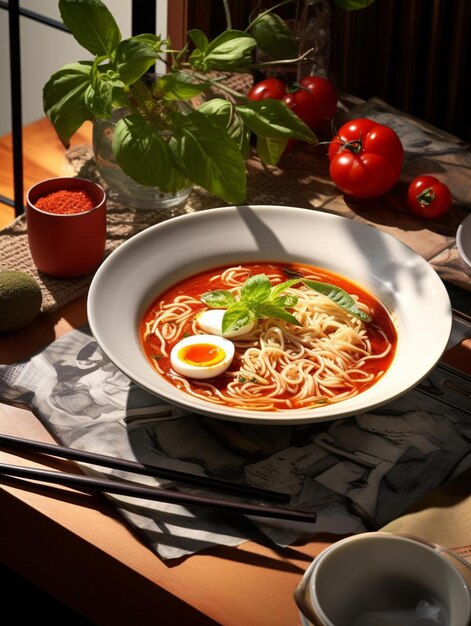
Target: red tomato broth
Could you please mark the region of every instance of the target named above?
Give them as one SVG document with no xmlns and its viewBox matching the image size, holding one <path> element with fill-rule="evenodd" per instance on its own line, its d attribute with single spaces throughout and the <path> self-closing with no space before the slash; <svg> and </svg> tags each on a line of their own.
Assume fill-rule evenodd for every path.
<svg viewBox="0 0 471 626">
<path fill-rule="evenodd" d="M 356 295 L 362 303 L 368 306 L 372 320 L 368 325 L 368 333 L 373 355 L 382 353 L 386 345 L 384 338 L 375 326 L 380 328 L 391 344 L 391 349 L 386 356 L 365 362 L 361 370 L 374 374 L 385 373 L 392 363 L 397 345 L 397 332 L 389 313 L 376 297 L 355 283 L 342 276 L 324 269 L 304 264 L 293 264 L 267 263 L 242 263 L 241 267 L 251 269 L 252 275 L 261 274 L 273 275 L 278 274 L 281 282 L 290 279 L 294 275 L 285 272 L 284 268 L 300 274 L 315 274 L 315 280 L 335 285 L 351 295 Z M 157 361 L 166 379 L 180 389 L 183 389 L 170 363 L 170 357 L 162 354 L 159 341 L 152 333 L 145 340 L 146 323 L 154 318 L 161 302 L 171 302 L 179 295 L 191 296 L 199 301 L 202 294 L 219 289 L 228 289 L 220 278 L 211 280 L 209 279 L 231 266 L 224 266 L 194 275 L 179 282 L 155 298 L 143 317 L 140 326 L 139 333 L 144 353 L 154 368 Z M 225 389 L 231 378 L 226 374 L 239 370 L 240 355 L 237 346 L 234 358 L 226 372 L 210 380 L 211 385 L 221 391 Z M 185 324 L 182 331 L 175 340 L 166 344 L 169 356 L 173 346 L 185 336 L 193 335 L 192 320 L 200 312 L 209 308 L 201 301 L 201 306 L 195 306 L 194 315 Z M 355 386 L 358 393 L 377 383 L 378 377 L 366 383 L 358 382 Z M 187 379 L 192 389 L 203 389 L 198 380 Z M 285 409 L 308 408 L 303 404 L 299 406 L 291 406 L 279 407 Z M 284 393 L 276 398 L 289 400 L 289 394 Z M 156 370 L 157 376 L 161 374 Z"/>
</svg>

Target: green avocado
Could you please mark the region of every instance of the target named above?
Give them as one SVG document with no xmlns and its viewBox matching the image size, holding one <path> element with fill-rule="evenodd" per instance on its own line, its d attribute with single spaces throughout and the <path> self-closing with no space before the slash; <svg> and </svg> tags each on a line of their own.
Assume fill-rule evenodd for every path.
<svg viewBox="0 0 471 626">
<path fill-rule="evenodd" d="M 0 271 L 0 333 L 9 332 L 21 329 L 31 323 L 41 310 L 42 298 L 42 293 L 39 285 L 34 278 L 24 272 L 9 270 L 4 271 Z"/>
</svg>

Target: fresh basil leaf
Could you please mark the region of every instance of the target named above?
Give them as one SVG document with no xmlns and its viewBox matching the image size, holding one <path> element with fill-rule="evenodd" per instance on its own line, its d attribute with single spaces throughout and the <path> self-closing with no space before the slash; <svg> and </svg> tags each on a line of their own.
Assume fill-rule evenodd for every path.
<svg viewBox="0 0 471 626">
<path fill-rule="evenodd" d="M 124 84 L 120 81 L 115 83 L 114 82 L 112 93 L 112 105 L 113 109 L 127 108 L 129 106 L 129 102 L 127 93 L 124 89 Z"/>
<path fill-rule="evenodd" d="M 332 284 L 315 281 L 303 278 L 302 282 L 309 288 L 328 297 L 338 305 L 352 315 L 364 321 L 369 322 L 371 321 L 371 317 L 367 314 L 359 309 L 354 298 L 342 289 Z"/>
<path fill-rule="evenodd" d="M 174 99 L 183 100 L 191 99 L 207 89 L 210 84 L 206 82 L 202 83 L 195 83 L 189 75 L 182 72 L 171 72 L 159 78 L 159 92 L 165 99 L 170 100 Z"/>
<path fill-rule="evenodd" d="M 298 53 L 298 41 L 294 34 L 285 21 L 278 15 L 272 12 L 268 12 L 262 14 L 254 21 L 250 30 L 252 35 L 256 39 L 258 47 L 264 52 L 268 54 L 273 60 L 286 59 L 293 59 L 297 57 Z"/>
<path fill-rule="evenodd" d="M 89 110 L 93 113 L 95 117 L 109 119 L 112 113 L 112 104 L 113 100 L 112 91 L 112 85 L 102 80 L 98 80 L 93 83 L 94 84 L 89 86 L 84 95 L 86 105 Z"/>
<path fill-rule="evenodd" d="M 108 8 L 99 0 L 90 0 L 86 2 L 74 0 L 59 0 L 59 8 L 62 21 L 71 32 L 78 43 L 91 53 L 98 56 L 104 55 L 108 57 L 121 39 L 121 33 L 115 20 Z"/>
<path fill-rule="evenodd" d="M 243 159 L 246 160 L 250 157 L 251 153 L 251 146 L 250 142 L 251 134 L 249 130 L 245 128 L 245 126 L 241 120 L 237 127 L 231 128 L 229 129 L 229 133 L 232 138 L 236 141 L 240 151 Z"/>
<path fill-rule="evenodd" d="M 166 42 L 162 39 L 160 35 L 149 33 L 143 33 L 138 35 L 133 36 L 133 40 L 134 39 L 146 44 L 148 46 L 158 55 L 164 49 L 164 45 Z"/>
<path fill-rule="evenodd" d="M 145 120 L 138 115 L 131 115 L 120 120 L 116 125 L 113 138 L 112 149 L 116 160 L 125 173 L 139 183 L 145 185 L 157 186 L 166 192 L 172 184 L 172 161 L 168 144 L 159 134 L 146 124 Z"/>
<path fill-rule="evenodd" d="M 211 123 L 217 124 L 226 129 L 230 137 L 235 140 L 238 146 L 244 160 L 250 156 L 250 132 L 245 126 L 242 120 L 238 115 L 234 105 L 227 100 L 222 98 L 212 98 L 198 107 L 198 111 L 207 117 Z"/>
<path fill-rule="evenodd" d="M 91 83 L 92 62 L 83 61 L 78 63 L 68 64 L 52 75 L 45 85 L 43 91 L 43 103 L 44 111 L 51 121 L 63 145 L 68 148 L 72 136 L 86 120 L 92 120 L 94 116 L 87 106 L 85 98 L 85 94 Z"/>
<path fill-rule="evenodd" d="M 237 110 L 247 127 L 258 136 L 284 139 L 293 138 L 308 142 L 316 142 L 317 138 L 308 126 L 294 113 L 290 110 L 284 102 L 270 98 L 259 101 L 254 101 L 241 105 L 237 105 Z"/>
<path fill-rule="evenodd" d="M 253 312 L 242 302 L 236 302 L 229 306 L 222 319 L 222 333 L 237 331 L 244 326 L 256 320 L 256 318 Z"/>
<path fill-rule="evenodd" d="M 130 85 L 140 79 L 146 71 L 154 65 L 158 56 L 156 52 L 144 42 L 133 39 L 122 40 L 117 46 L 113 54 L 113 59 L 120 77 L 125 85 Z"/>
<path fill-rule="evenodd" d="M 118 89 L 122 88 L 124 85 L 115 72 L 108 70 L 102 73 L 102 66 L 98 66 L 95 62 L 91 74 L 91 84 L 85 92 L 85 102 L 88 109 L 98 118 L 108 119 L 111 117 L 113 109 L 113 103 Z"/>
<path fill-rule="evenodd" d="M 257 155 L 264 164 L 273 166 L 277 164 L 282 156 L 288 143 L 287 139 L 272 138 L 268 137 L 257 136 L 256 147 Z"/>
<path fill-rule="evenodd" d="M 201 113 L 195 111 L 185 116 L 180 116 L 174 119 L 175 126 L 173 135 L 169 143 L 173 159 L 183 173 L 191 180 L 231 204 L 240 204 L 244 202 L 246 197 L 246 181 L 245 164 L 237 144 L 220 126 L 214 125 Z"/>
<path fill-rule="evenodd" d="M 289 294 L 285 294 L 274 299 L 270 299 L 270 301 L 277 306 L 285 308 L 292 308 L 296 305 L 299 300 L 297 296 Z"/>
<path fill-rule="evenodd" d="M 294 279 L 290 279 L 272 287 L 270 295 L 270 300 L 273 300 L 282 294 L 287 289 L 295 285 L 300 282 L 298 278 Z"/>
<path fill-rule="evenodd" d="M 219 308 L 223 309 L 228 307 L 235 302 L 234 296 L 232 292 L 224 290 L 215 290 L 213 291 L 205 293 L 200 296 L 200 300 L 209 307 L 218 309 Z"/>
<path fill-rule="evenodd" d="M 253 308 L 254 314 L 259 318 L 270 318 L 279 319 L 287 322 L 297 326 L 301 326 L 301 323 L 290 313 L 283 308 L 275 305 L 270 302 L 263 302 L 261 303 L 255 303 Z"/>
<path fill-rule="evenodd" d="M 229 126 L 233 105 L 227 100 L 223 98 L 212 98 L 199 106 L 197 110 L 207 118 L 219 125 L 226 128 Z"/>
<path fill-rule="evenodd" d="M 199 52 L 205 53 L 207 49 L 209 44 L 209 40 L 204 32 L 198 29 L 192 29 L 187 33 L 190 38 Z"/>
<path fill-rule="evenodd" d="M 217 290 L 203 294 L 200 299 L 211 308 L 228 308 L 223 318 L 223 332 L 237 330 L 246 324 L 260 318 L 277 318 L 299 326 L 300 324 L 292 314 L 285 310 L 286 307 L 293 307 L 299 299 L 295 296 L 287 294 L 279 295 L 288 287 L 299 282 L 299 279 L 292 279 L 272 288 L 270 279 L 264 274 L 258 274 L 247 279 L 241 287 L 238 302 L 234 297 L 232 292 L 221 290 Z"/>
<path fill-rule="evenodd" d="M 240 292 L 240 297 L 241 301 L 260 302 L 264 302 L 269 299 L 272 286 L 268 277 L 264 274 L 258 274 L 247 279 L 242 286 Z"/>
<path fill-rule="evenodd" d="M 195 69 L 202 71 L 214 70 L 227 71 L 235 71 L 245 69 L 252 63 L 252 58 L 251 53 L 257 44 L 255 39 L 243 31 L 233 30 L 226 30 L 209 43 L 204 51 L 199 45 L 198 50 L 193 52 L 189 58 L 190 65 Z"/>
</svg>

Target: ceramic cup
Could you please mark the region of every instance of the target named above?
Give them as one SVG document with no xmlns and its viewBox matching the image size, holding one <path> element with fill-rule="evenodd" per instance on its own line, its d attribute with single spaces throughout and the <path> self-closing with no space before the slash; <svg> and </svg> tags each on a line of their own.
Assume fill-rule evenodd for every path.
<svg viewBox="0 0 471 626">
<path fill-rule="evenodd" d="M 53 277 L 77 277 L 93 272 L 100 264 L 104 257 L 106 242 L 106 194 L 101 186 L 89 180 L 75 177 L 58 177 L 44 180 L 31 187 L 27 194 L 26 211 L 27 233 L 31 256 L 38 270 Z M 35 203 L 42 197 L 59 190 L 81 190 L 86 192 L 95 203 L 92 209 L 78 213 L 62 214 L 47 212 L 36 207 Z"/>
<path fill-rule="evenodd" d="M 457 247 L 461 257 L 471 271 L 471 215 L 468 215 L 460 224 L 457 229 L 456 240 Z"/>
<path fill-rule="evenodd" d="M 314 560 L 295 591 L 295 598 L 304 626 L 413 626 L 417 625 L 468 626 L 471 622 L 471 600 L 470 589 L 462 572 L 452 561 L 459 560 L 462 568 L 468 565 L 442 548 L 411 537 L 379 532 L 362 534 L 340 540 L 320 553 Z"/>
</svg>

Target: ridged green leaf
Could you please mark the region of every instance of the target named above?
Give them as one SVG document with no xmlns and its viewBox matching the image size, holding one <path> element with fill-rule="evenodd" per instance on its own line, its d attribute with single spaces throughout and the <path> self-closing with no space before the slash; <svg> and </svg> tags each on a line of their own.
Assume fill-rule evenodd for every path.
<svg viewBox="0 0 471 626">
<path fill-rule="evenodd" d="M 43 104 L 44 110 L 54 126 L 57 134 L 65 147 L 68 148 L 72 136 L 86 120 L 92 120 L 94 116 L 93 112 L 87 108 L 85 95 L 91 84 L 91 75 L 93 63 L 84 61 L 78 63 L 68 64 L 52 75 L 45 85 L 43 91 Z"/>
<path fill-rule="evenodd" d="M 59 8 L 62 20 L 79 44 L 91 53 L 98 56 L 108 56 L 121 39 L 121 33 L 114 18 L 106 6 L 99 0 L 88 0 L 82 3 L 75 0 L 59 0 Z"/>
<path fill-rule="evenodd" d="M 231 204 L 239 204 L 244 202 L 246 197 L 246 187 L 245 164 L 237 144 L 220 126 L 213 124 L 197 110 L 185 116 L 180 116 L 169 145 L 175 162 L 184 174 L 191 180 Z"/>
</svg>

